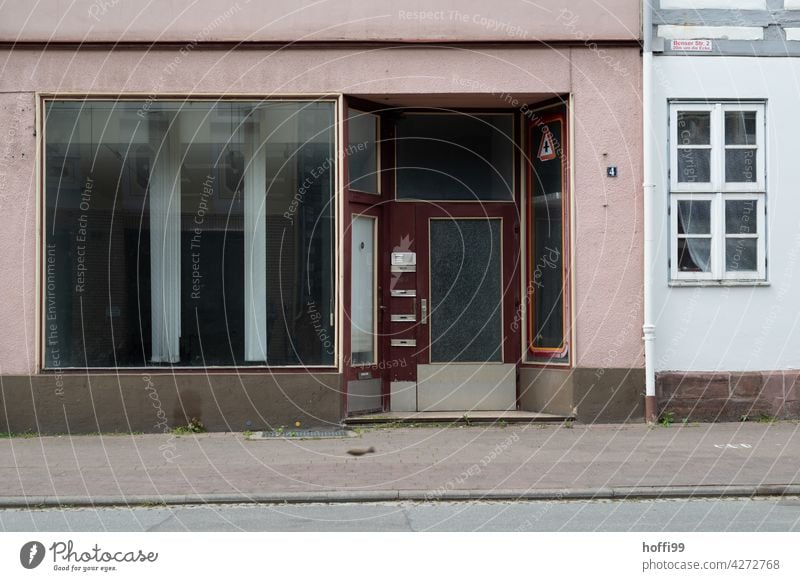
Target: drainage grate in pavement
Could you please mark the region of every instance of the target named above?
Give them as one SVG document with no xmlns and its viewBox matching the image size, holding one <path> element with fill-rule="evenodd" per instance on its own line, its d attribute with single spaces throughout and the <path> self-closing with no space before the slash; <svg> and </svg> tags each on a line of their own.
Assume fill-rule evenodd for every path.
<svg viewBox="0 0 800 581">
<path fill-rule="evenodd" d="M 302 429 L 296 429 L 292 430 L 284 430 L 278 431 L 274 430 L 268 431 L 256 432 L 251 435 L 249 439 L 316 439 L 345 438 L 352 437 L 356 435 L 355 431 L 343 429 L 318 430 Z"/>
</svg>

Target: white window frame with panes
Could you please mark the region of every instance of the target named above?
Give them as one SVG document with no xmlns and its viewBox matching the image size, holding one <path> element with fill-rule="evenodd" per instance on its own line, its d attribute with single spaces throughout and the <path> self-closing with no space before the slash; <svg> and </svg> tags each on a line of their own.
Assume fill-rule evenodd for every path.
<svg viewBox="0 0 800 581">
<path fill-rule="evenodd" d="M 766 240 L 765 101 L 744 102 L 671 101 L 669 113 L 670 194 L 669 199 L 670 233 L 670 278 L 673 283 L 703 284 L 724 283 L 755 284 L 766 281 Z M 742 156 L 745 162 L 750 159 L 755 161 L 755 169 L 733 178 L 746 177 L 745 181 L 728 180 L 727 171 L 741 171 L 741 164 L 726 164 L 728 157 Z M 708 171 L 700 172 L 701 182 L 694 179 L 703 154 L 691 153 L 694 149 L 707 151 Z M 698 120 L 706 117 L 709 125 L 704 129 L 701 123 L 691 124 L 692 115 Z M 754 124 L 754 140 L 747 126 L 754 118 Z M 741 268 L 741 261 L 751 263 L 755 268 Z M 679 165 L 679 156 L 688 161 Z"/>
</svg>

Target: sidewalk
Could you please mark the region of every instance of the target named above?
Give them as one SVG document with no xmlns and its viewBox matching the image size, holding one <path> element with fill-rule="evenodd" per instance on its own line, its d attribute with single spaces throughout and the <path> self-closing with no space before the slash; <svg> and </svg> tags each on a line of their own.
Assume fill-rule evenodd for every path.
<svg viewBox="0 0 800 581">
<path fill-rule="evenodd" d="M 770 494 L 800 494 L 800 425 L 796 421 L 770 424 L 751 423 L 656 426 L 635 425 L 613 426 L 509 425 L 505 427 L 467 426 L 373 429 L 351 438 L 311 440 L 248 440 L 243 434 L 66 436 L 0 439 L 0 506 L 10 506 L 225 502 L 294 502 L 492 498 L 539 498 L 543 499 L 702 496 Z M 374 447 L 377 452 L 357 458 L 346 454 L 348 449 Z"/>
</svg>

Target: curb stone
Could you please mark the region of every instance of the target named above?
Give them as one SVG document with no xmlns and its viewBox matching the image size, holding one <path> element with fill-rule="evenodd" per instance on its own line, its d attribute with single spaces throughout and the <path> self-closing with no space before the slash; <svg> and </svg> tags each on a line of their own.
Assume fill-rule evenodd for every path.
<svg viewBox="0 0 800 581">
<path fill-rule="evenodd" d="M 355 491 L 321 491 L 317 492 L 190 494 L 184 495 L 147 495 L 79 497 L 61 496 L 0 497 L 0 508 L 36 508 L 103 507 L 204 505 L 212 504 L 285 504 L 326 503 L 358 503 L 416 501 L 440 502 L 455 501 L 559 501 L 582 500 L 663 499 L 712 498 L 738 498 L 792 496 L 800 495 L 800 485 L 758 485 L 754 486 L 738 485 L 623 487 L 591 489 L 492 490 L 450 490 L 437 492 L 417 490 Z"/>
</svg>

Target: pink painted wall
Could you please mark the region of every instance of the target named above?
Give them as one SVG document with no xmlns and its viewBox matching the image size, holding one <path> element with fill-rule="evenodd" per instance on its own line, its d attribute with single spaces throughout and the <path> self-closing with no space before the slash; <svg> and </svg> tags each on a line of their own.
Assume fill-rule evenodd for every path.
<svg viewBox="0 0 800 581">
<path fill-rule="evenodd" d="M 0 41 L 73 42 L 104 41 L 118 42 L 217 41 L 359 41 L 364 40 L 415 41 L 470 40 L 474 41 L 541 40 L 634 40 L 639 38 L 639 0 L 604 0 L 600 2 L 572 2 L 567 10 L 562 0 L 538 0 L 534 2 L 503 0 L 487 3 L 482 0 L 375 0 L 366 2 L 358 0 L 164 0 L 147 3 L 124 0 L 74 0 L 67 2 L 52 0 L 5 0 L 0 11 Z"/>
<path fill-rule="evenodd" d="M 640 60 L 638 47 L 592 49 L 583 47 L 552 49 L 517 46 L 505 48 L 348 48 L 261 50 L 162 50 L 50 50 L 20 49 L 0 52 L 0 128 L 19 127 L 3 146 L 0 189 L 3 226 L 0 231 L 0 371 L 5 374 L 35 372 L 35 257 L 34 118 L 34 92 L 137 93 L 299 93 L 345 92 L 364 95 L 399 94 L 482 94 L 496 95 L 497 106 L 506 105 L 500 95 L 573 93 L 575 102 L 576 267 L 577 363 L 582 366 L 624 367 L 641 366 L 641 175 Z M 605 165 L 618 165 L 620 178 L 605 178 Z"/>
<path fill-rule="evenodd" d="M 642 340 L 643 308 L 643 227 L 641 141 L 642 114 L 641 99 L 641 60 L 637 51 L 620 51 L 604 62 L 613 64 L 616 74 L 610 74 L 598 62 L 598 54 L 585 50 L 572 52 L 572 86 L 574 94 L 575 223 L 576 229 L 575 276 L 576 291 L 574 308 L 577 320 L 577 365 L 585 367 L 644 367 Z M 619 178 L 606 177 L 606 166 L 617 166 Z"/>
<path fill-rule="evenodd" d="M 0 314 L 0 375 L 33 372 L 35 368 L 35 343 L 37 335 L 35 324 L 35 271 L 37 264 L 35 257 L 37 231 L 36 226 L 35 141 L 35 99 L 32 93 L 10 93 L 4 88 L 0 95 Z"/>
</svg>

